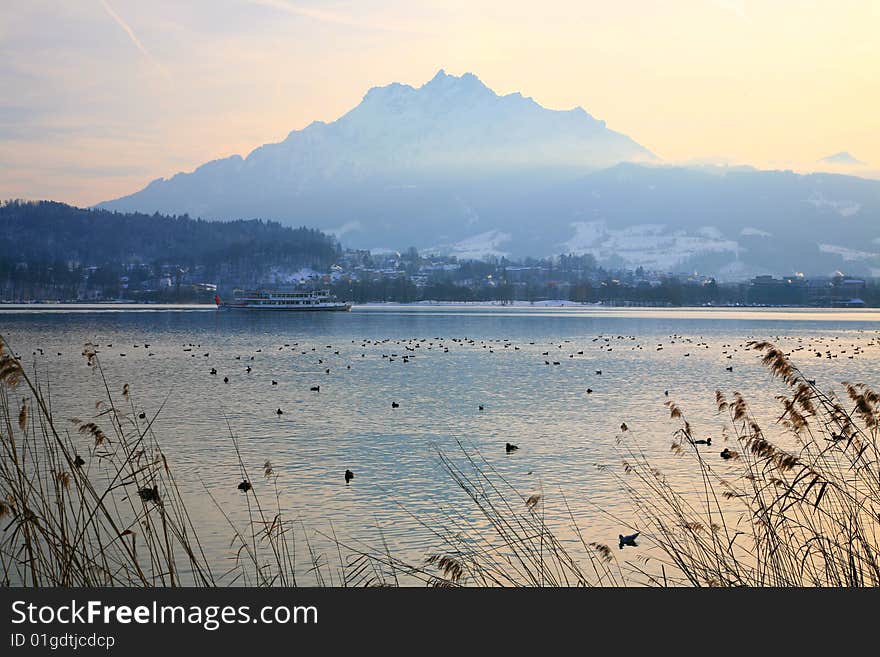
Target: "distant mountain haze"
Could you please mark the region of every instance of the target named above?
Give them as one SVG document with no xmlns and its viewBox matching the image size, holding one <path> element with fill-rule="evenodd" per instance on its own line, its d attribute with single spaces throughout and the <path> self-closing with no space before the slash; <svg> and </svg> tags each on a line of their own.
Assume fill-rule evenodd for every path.
<svg viewBox="0 0 880 657">
<path fill-rule="evenodd" d="M 265 218 L 296 226 L 306 225 L 334 233 L 347 248 L 400 249 L 408 247 L 469 258 L 490 255 L 543 256 L 561 253 L 592 253 L 602 264 L 670 271 L 699 271 L 731 280 L 762 273 L 828 273 L 837 269 L 864 275 L 880 274 L 880 182 L 848 176 L 755 170 L 745 167 L 665 167 L 650 150 L 579 108 L 563 111 L 547 109 L 518 93 L 498 96 L 471 73 L 455 77 L 442 71 L 419 88 L 396 83 L 371 89 L 359 105 L 332 123 L 315 122 L 278 143 L 261 146 L 244 158 L 235 156 L 207 163 L 192 172 L 154 181 L 137 193 L 100 204 L 110 210 L 170 213 L 214 219 Z"/>
</svg>

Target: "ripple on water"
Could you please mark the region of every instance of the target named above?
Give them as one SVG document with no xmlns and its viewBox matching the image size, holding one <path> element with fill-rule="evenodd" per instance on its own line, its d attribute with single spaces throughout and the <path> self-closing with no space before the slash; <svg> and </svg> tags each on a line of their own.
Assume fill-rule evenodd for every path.
<svg viewBox="0 0 880 657">
<path fill-rule="evenodd" d="M 198 312 L 114 312 L 3 313 L 3 334 L 28 365 L 34 362 L 51 386 L 52 405 L 58 417 L 88 417 L 104 386 L 80 356 L 83 343 L 94 342 L 113 391 L 129 383 L 137 408 L 151 416 L 162 406 L 154 428 L 199 523 L 207 550 L 227 556 L 231 531 L 202 488 L 207 486 L 223 509 L 238 523 L 247 517 L 230 427 L 257 492 L 272 492 L 260 473 L 266 459 L 273 463 L 282 507 L 302 522 L 317 547 L 329 548 L 321 533 L 333 531 L 343 540 L 380 547 L 383 540 L 403 558 L 418 559 L 440 547 L 435 531 L 459 521 L 473 533 L 489 527 L 442 466 L 438 449 L 466 467 L 459 443 L 480 456 L 525 496 L 541 492 L 547 517 L 573 547 L 578 545 L 565 502 L 586 540 L 613 543 L 623 524 L 637 528 L 639 523 L 613 477 L 597 465 L 619 470 L 619 438 L 649 455 L 653 463 L 675 481 L 688 482 L 690 463 L 668 450 L 676 425 L 663 403 L 674 398 L 699 436 L 715 436 L 709 455 L 724 448 L 714 397 L 715 388 L 743 393 L 768 429 L 778 414 L 774 396 L 784 390 L 741 345 L 749 338 L 770 339 L 789 349 L 806 346 L 793 356 L 809 376 L 831 387 L 846 379 L 878 386 L 878 314 L 867 311 L 586 311 L 514 309 L 372 309 L 362 312 L 299 315 Z M 519 444 L 520 450 L 507 455 L 504 443 Z M 349 467 L 356 477 L 347 485 L 342 474 Z"/>
</svg>

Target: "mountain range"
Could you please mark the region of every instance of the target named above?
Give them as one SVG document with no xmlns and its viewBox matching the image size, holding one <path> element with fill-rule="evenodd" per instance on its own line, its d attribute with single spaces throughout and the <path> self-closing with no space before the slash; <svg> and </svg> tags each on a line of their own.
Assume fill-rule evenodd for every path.
<svg viewBox="0 0 880 657">
<path fill-rule="evenodd" d="M 788 171 L 765 171 L 744 167 L 671 167 L 628 136 L 612 130 L 580 107 L 564 111 L 547 109 L 520 93 L 497 95 L 470 72 L 458 77 L 442 71 L 418 88 L 397 83 L 371 89 L 357 106 L 332 123 L 316 122 L 290 133 L 282 142 L 260 146 L 244 158 L 237 155 L 204 164 L 193 171 L 156 180 L 134 194 L 98 204 L 108 210 L 185 214 L 210 219 L 265 218 L 291 225 L 306 225 L 336 234 L 346 247 L 399 250 L 408 247 L 465 258 L 592 253 L 601 264 L 666 271 L 698 271 L 730 280 L 760 274 L 826 274 L 836 270 L 863 275 L 880 275 L 880 182 L 836 174 L 801 175 Z"/>
</svg>

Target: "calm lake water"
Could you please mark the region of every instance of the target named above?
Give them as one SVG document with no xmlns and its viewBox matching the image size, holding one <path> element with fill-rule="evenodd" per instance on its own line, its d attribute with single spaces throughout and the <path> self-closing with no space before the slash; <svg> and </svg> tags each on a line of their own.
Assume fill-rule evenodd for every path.
<svg viewBox="0 0 880 657">
<path fill-rule="evenodd" d="M 150 415 L 165 405 L 153 426 L 193 512 L 205 548 L 219 559 L 227 558 L 231 531 L 204 491 L 203 482 L 234 521 L 246 517 L 238 465 L 227 423 L 233 429 L 255 486 L 268 488 L 260 474 L 267 459 L 275 468 L 285 510 L 299 520 L 315 548 L 337 558 L 324 534 L 335 533 L 341 541 L 382 550 L 383 540 L 397 557 L 417 561 L 443 545 L 430 528 L 449 524 L 449 513 L 460 513 L 479 524 L 479 516 L 438 460 L 438 450 L 462 461 L 460 443 L 481 455 L 525 496 L 541 492 L 550 524 L 571 525 L 563 496 L 586 540 L 615 544 L 617 534 L 639 529 L 638 519 L 611 476 L 596 465 L 620 468 L 620 424 L 628 424 L 626 440 L 638 445 L 660 469 L 687 482 L 689 463 L 668 449 L 677 425 L 663 404 L 670 398 L 681 406 L 699 436 L 716 437 L 710 455 L 724 448 L 713 392 L 742 392 L 768 430 L 780 412 L 775 396 L 785 390 L 743 346 L 750 339 L 774 340 L 793 354 L 796 363 L 823 387 L 837 389 L 844 380 L 880 387 L 880 311 L 760 309 L 640 309 L 371 306 L 355 308 L 351 313 L 274 313 L 222 312 L 201 307 L 22 310 L 0 307 L 0 331 L 29 368 L 35 365 L 49 382 L 56 417 L 95 417 L 95 401 L 104 396 L 103 384 L 81 355 L 83 343 L 93 342 L 116 395 L 126 382 L 137 407 Z M 347 468 L 356 474 L 348 485 L 342 475 Z M 508 455 L 507 441 L 521 448 Z"/>
</svg>

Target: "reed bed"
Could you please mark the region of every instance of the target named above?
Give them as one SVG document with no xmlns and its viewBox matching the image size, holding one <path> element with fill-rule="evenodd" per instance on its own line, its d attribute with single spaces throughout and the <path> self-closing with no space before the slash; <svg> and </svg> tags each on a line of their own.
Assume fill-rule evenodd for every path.
<svg viewBox="0 0 880 657">
<path fill-rule="evenodd" d="M 259 481 L 252 479 L 239 453 L 237 439 L 229 432 L 238 458 L 247 522 L 239 529 L 215 501 L 229 524 L 231 536 L 228 564 L 209 559 L 199 539 L 198 532 L 153 427 L 161 408 L 151 418 L 138 409 L 128 383 L 114 393 L 103 371 L 95 346 L 86 343 L 82 356 L 103 384 L 105 396 L 96 402 L 89 418 L 58 418 L 52 411 L 49 384 L 38 379 L 38 371 L 28 372 L 0 336 L 0 583 L 6 586 L 78 586 L 99 587 L 212 586 L 242 584 L 258 586 L 296 586 L 296 545 L 293 528 L 282 515 L 276 474 L 270 462 L 265 462 Z M 257 495 L 257 489 L 265 490 L 270 504 Z"/>
<path fill-rule="evenodd" d="M 522 494 L 474 448 L 461 442 L 455 458 L 438 449 L 438 460 L 468 501 L 461 508 L 440 508 L 440 519 L 412 518 L 435 538 L 436 547 L 415 563 L 396 556 L 382 537 L 379 549 L 338 538 L 333 529 L 321 535 L 336 547 L 334 556 L 318 553 L 304 527 L 287 518 L 274 466 L 268 461 L 254 474 L 248 470 L 231 427 L 229 433 L 238 461 L 246 521 L 239 528 L 205 486 L 205 493 L 226 520 L 231 537 L 227 564 L 209 559 L 153 427 L 161 408 L 151 417 L 140 411 L 127 384 L 115 393 L 103 372 L 97 350 L 87 343 L 82 355 L 106 391 L 88 418 L 58 418 L 53 414 L 49 384 L 24 368 L 0 336 L 0 580 L 4 586 L 298 586 L 306 573 L 310 584 L 340 586 L 750 586 L 880 586 L 880 461 L 878 457 L 880 394 L 862 384 L 843 383 L 841 399 L 806 377 L 777 346 L 764 342 L 749 343 L 771 374 L 783 382 L 788 393 L 778 397 L 780 413 L 766 433 L 740 393 L 715 392 L 724 457 L 700 444 L 682 408 L 669 401 L 668 413 L 678 424 L 670 449 L 691 464 L 689 479 L 669 478 L 652 466 L 650 456 L 624 422 L 617 438 L 620 466 L 601 469 L 632 502 L 634 519 L 613 518 L 623 528 L 637 532 L 645 552 L 618 552 L 615 545 L 589 539 L 590 528 L 580 526 L 562 493 L 553 517 L 568 517 L 566 527 L 550 526 L 545 491 Z"/>
<path fill-rule="evenodd" d="M 579 566 L 562 546 L 557 531 L 518 509 L 524 498 L 509 486 L 505 490 L 496 485 L 501 479 L 488 464 L 466 456 L 470 474 L 444 456 L 445 468 L 474 501 L 500 541 L 494 547 L 464 542 L 455 530 L 459 516 L 441 536 L 449 550 L 425 560 L 442 584 L 552 585 L 767 587 L 875 587 L 880 585 L 880 461 L 877 454 L 880 425 L 880 395 L 863 384 L 843 383 L 844 399 L 815 385 L 777 346 L 766 342 L 750 342 L 771 375 L 785 383 L 789 394 L 777 396 L 781 411 L 770 434 L 764 431 L 741 394 L 734 392 L 729 400 L 721 390 L 714 393 L 721 423 L 717 448 L 703 446 L 680 406 L 668 401 L 669 415 L 681 425 L 674 433 L 671 450 L 691 463 L 689 480 L 671 479 L 651 464 L 651 458 L 624 422 L 617 440 L 621 460 L 618 468 L 600 467 L 632 504 L 634 519 L 610 516 L 604 509 L 596 508 L 630 531 L 637 531 L 645 552 L 622 562 L 609 544 L 582 539 L 584 529 L 570 522 L 587 553 L 588 564 Z"/>
<path fill-rule="evenodd" d="M 856 587 L 880 585 L 880 462 L 878 458 L 878 429 L 880 425 L 880 395 L 864 385 L 843 382 L 844 399 L 819 388 L 777 346 L 763 341 L 750 343 L 772 375 L 785 383 L 789 394 L 777 396 L 781 411 L 771 435 L 764 430 L 740 393 L 734 393 L 729 400 L 722 391 L 716 391 L 716 408 L 725 421 L 722 431 L 727 458 L 721 458 L 717 450 L 704 451 L 694 441 L 694 431 L 679 406 L 668 403 L 670 416 L 680 422 L 671 450 L 693 460 L 699 494 L 680 494 L 650 463 L 635 441 L 623 441 L 624 474 L 618 478 L 632 500 L 648 537 L 664 554 L 666 572 L 674 572 L 677 583 L 694 586 Z"/>
<path fill-rule="evenodd" d="M 350 574 L 350 584 L 364 585 L 397 583 L 402 580 L 434 587 L 498 587 L 505 586 L 574 587 L 624 584 L 624 575 L 608 547 L 587 543 L 565 502 L 572 538 L 563 538 L 547 520 L 542 493 L 523 495 L 474 448 L 458 441 L 460 459 L 454 459 L 441 450 L 437 450 L 438 459 L 455 484 L 465 493 L 469 505 L 438 509 L 440 515 L 428 519 L 412 515 L 413 520 L 434 537 L 438 547 L 417 564 L 395 557 L 387 548 L 375 550 L 348 543 L 341 544 L 357 567 Z M 587 556 L 583 561 L 572 550 L 578 545 Z"/>
</svg>

